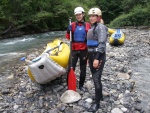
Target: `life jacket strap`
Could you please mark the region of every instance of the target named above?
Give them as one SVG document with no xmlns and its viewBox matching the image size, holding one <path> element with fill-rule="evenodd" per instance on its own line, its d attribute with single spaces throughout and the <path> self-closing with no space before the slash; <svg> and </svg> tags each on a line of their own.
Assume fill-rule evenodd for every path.
<svg viewBox="0 0 150 113">
<path fill-rule="evenodd" d="M 98 48 L 88 48 L 88 52 L 98 52 Z"/>
</svg>

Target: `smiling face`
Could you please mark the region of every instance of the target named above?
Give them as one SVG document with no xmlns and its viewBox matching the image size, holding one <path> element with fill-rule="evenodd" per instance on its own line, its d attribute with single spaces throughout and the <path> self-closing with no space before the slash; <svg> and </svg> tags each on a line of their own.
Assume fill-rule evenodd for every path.
<svg viewBox="0 0 150 113">
<path fill-rule="evenodd" d="M 75 16 L 78 22 L 83 22 L 84 20 L 83 21 L 84 14 L 82 13 L 78 14 L 75 15 Z"/>
<path fill-rule="evenodd" d="M 91 24 L 95 24 L 93 23 L 97 22 L 98 18 L 98 16 L 96 15 L 89 15 L 89 19 Z"/>
</svg>

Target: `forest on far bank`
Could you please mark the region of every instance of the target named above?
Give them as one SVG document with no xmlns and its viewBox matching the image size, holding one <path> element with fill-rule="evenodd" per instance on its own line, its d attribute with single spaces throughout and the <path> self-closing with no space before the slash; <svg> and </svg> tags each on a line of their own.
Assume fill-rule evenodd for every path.
<svg viewBox="0 0 150 113">
<path fill-rule="evenodd" d="M 55 1 L 51 0 L 1 0 L 0 3 L 0 37 L 4 35 L 8 34 L 12 32 L 18 31 L 30 33 L 35 32 L 33 33 L 38 33 L 47 31 L 60 30 L 65 30 L 67 27 L 69 23 L 68 19 L 70 18 L 68 17 L 73 17 L 73 21 L 75 20 L 74 15 L 74 8 L 78 6 L 80 6 L 84 8 L 86 12 L 86 21 L 89 21 L 88 16 L 87 14 L 89 9 L 93 7 L 99 7 L 102 11 L 102 16 L 106 26 L 113 28 L 128 26 L 150 26 L 150 1 L 148 0 L 70 0 L 59 0 Z"/>
</svg>

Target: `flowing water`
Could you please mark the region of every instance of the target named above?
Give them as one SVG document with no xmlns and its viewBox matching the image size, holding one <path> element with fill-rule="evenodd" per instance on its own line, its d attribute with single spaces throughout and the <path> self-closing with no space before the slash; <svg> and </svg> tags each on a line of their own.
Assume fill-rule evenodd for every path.
<svg viewBox="0 0 150 113">
<path fill-rule="evenodd" d="M 17 63 L 20 63 L 20 61 L 19 61 L 22 56 L 26 56 L 25 55 L 26 52 L 30 52 L 32 48 L 38 48 L 36 49 L 41 48 L 49 42 L 50 42 L 56 38 L 64 37 L 65 33 L 64 31 L 53 31 L 55 32 L 50 32 L 38 34 L 31 35 L 27 35 L 20 37 L 13 38 L 9 39 L 6 39 L 0 40 L 0 67 L 1 65 L 0 72 L 0 76 L 4 75 L 2 74 L 9 72 L 7 71 L 12 71 L 9 68 Z"/>
<path fill-rule="evenodd" d="M 145 110 L 146 109 L 150 107 L 150 58 L 142 58 L 138 60 L 134 62 L 133 62 L 132 66 L 134 74 L 132 77 L 133 81 L 134 79 L 136 83 L 136 88 L 135 88 L 138 92 L 138 93 L 142 100 L 142 106 Z"/>
</svg>

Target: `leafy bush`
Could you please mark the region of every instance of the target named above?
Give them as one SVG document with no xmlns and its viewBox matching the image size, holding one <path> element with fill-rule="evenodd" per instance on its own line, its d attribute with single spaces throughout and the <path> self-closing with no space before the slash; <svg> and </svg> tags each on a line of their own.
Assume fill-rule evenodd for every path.
<svg viewBox="0 0 150 113">
<path fill-rule="evenodd" d="M 132 11 L 128 14 L 124 14 L 120 16 L 115 19 L 110 23 L 110 27 L 116 27 L 131 26 L 139 26 L 143 25 L 146 26 L 150 26 L 150 6 L 148 5 L 147 7 L 143 8 L 143 7 L 139 5 L 135 7 L 134 7 Z"/>
<path fill-rule="evenodd" d="M 149 25 L 150 23 L 150 1 L 148 0 L 121 0 L 123 1 L 117 0 L 65 0 L 56 0 L 58 1 L 50 0 L 0 0 L 0 31 L 3 31 L 7 29 L 11 26 L 13 26 L 11 30 L 15 29 L 28 31 L 32 30 L 37 32 L 49 30 L 65 30 L 67 27 L 69 23 L 69 17 L 73 17 L 71 21 L 75 21 L 74 10 L 75 7 L 80 6 L 84 8 L 85 9 L 86 21 L 90 20 L 89 19 L 87 15 L 89 9 L 96 6 L 101 8 L 103 13 L 102 17 L 106 25 L 110 23 L 110 26 L 115 27 L 126 26 L 130 26 Z M 6 23 L 4 24 L 1 23 Z"/>
</svg>

